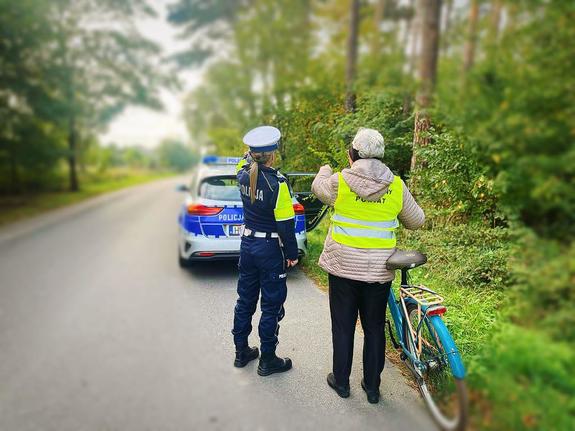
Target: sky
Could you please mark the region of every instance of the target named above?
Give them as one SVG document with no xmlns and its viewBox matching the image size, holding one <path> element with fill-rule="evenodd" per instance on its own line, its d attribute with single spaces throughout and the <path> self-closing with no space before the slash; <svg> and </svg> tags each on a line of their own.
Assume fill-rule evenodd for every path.
<svg viewBox="0 0 575 431">
<path fill-rule="evenodd" d="M 202 74 L 201 70 L 183 71 L 179 76 L 183 84 L 182 89 L 175 92 L 164 90 L 160 92 L 161 99 L 165 107 L 163 113 L 140 107 L 129 107 L 110 124 L 106 132 L 100 135 L 101 142 L 105 145 L 114 143 L 120 146 L 140 145 L 151 148 L 157 145 L 165 137 L 175 137 L 187 141 L 188 135 L 182 115 L 182 102 L 185 95 L 200 83 Z M 139 20 L 136 24 L 143 34 L 162 46 L 165 52 L 169 54 L 181 50 L 186 43 L 177 39 L 177 30 L 166 21 L 166 5 L 173 2 L 173 0 L 155 0 L 152 2 L 158 13 L 156 18 Z"/>
</svg>

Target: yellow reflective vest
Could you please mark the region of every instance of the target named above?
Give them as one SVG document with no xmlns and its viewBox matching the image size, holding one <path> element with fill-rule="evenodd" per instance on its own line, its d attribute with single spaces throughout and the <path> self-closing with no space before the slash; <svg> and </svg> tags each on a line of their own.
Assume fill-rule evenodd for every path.
<svg viewBox="0 0 575 431">
<path fill-rule="evenodd" d="M 354 248 L 392 248 L 396 246 L 396 239 L 395 230 L 399 224 L 397 218 L 402 209 L 403 203 L 403 183 L 399 176 L 395 176 L 386 193 L 377 201 L 368 201 L 360 197 L 352 191 L 344 180 L 342 174 L 338 172 L 338 194 L 334 206 L 334 213 L 331 218 L 331 236 L 337 242 Z"/>
</svg>

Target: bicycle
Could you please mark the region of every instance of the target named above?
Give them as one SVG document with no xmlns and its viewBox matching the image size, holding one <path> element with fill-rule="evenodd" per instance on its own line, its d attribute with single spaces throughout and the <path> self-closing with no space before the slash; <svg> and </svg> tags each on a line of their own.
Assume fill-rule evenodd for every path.
<svg viewBox="0 0 575 431">
<path fill-rule="evenodd" d="M 410 285 L 408 271 L 427 262 L 427 256 L 417 251 L 397 250 L 388 260 L 386 265 L 389 270 L 401 270 L 401 283 L 399 287 L 399 299 L 397 299 L 392 288 L 388 300 L 388 307 L 395 326 L 395 333 L 398 339 L 394 337 L 389 320 L 387 324 L 391 340 L 395 348 L 400 350 L 400 357 L 413 374 L 426 405 L 432 416 L 441 429 L 448 431 L 465 429 L 468 418 L 468 401 L 465 380 L 465 370 L 458 350 L 442 318 L 447 309 L 443 303 L 444 299 L 440 295 L 424 286 Z"/>
</svg>

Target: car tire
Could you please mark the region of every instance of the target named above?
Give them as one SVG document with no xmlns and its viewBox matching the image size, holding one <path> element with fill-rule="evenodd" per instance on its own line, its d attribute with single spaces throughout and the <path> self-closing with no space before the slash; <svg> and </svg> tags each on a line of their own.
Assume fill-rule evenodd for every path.
<svg viewBox="0 0 575 431">
<path fill-rule="evenodd" d="M 178 261 L 180 268 L 188 269 L 191 268 L 192 264 L 192 262 L 188 259 L 185 258 L 181 256 L 180 250 L 178 248 Z"/>
</svg>

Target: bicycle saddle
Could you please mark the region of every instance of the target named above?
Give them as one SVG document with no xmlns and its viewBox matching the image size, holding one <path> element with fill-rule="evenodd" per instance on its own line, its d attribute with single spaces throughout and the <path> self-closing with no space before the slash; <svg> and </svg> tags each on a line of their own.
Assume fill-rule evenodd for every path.
<svg viewBox="0 0 575 431">
<path fill-rule="evenodd" d="M 427 261 L 427 256 L 420 252 L 415 250 L 404 250 L 396 249 L 393 255 L 388 259 L 386 264 L 386 268 L 390 270 L 405 269 L 410 269 L 425 264 Z"/>
</svg>

